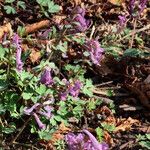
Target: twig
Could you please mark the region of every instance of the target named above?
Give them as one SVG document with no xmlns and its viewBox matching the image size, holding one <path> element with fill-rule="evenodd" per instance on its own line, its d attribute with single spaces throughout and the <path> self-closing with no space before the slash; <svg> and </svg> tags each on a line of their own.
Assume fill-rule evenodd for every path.
<svg viewBox="0 0 150 150">
<path fill-rule="evenodd" d="M 136 27 L 137 23 L 137 19 L 134 19 L 134 26 L 132 34 L 131 42 L 130 43 L 130 48 L 132 48 L 135 36 Z"/>
<path fill-rule="evenodd" d="M 99 99 L 103 101 L 103 103 L 108 104 L 115 102 L 114 101 L 108 98 L 94 95 L 92 96 L 95 97 L 97 99 Z"/>
<path fill-rule="evenodd" d="M 15 137 L 10 143 L 10 145 L 14 143 L 23 131 L 30 120 L 31 120 L 32 116 L 30 116 L 26 122 L 25 122 L 21 128 L 21 129 L 17 135 Z"/>
<path fill-rule="evenodd" d="M 20 145 L 26 147 L 30 147 L 34 149 L 39 150 L 39 149 L 34 146 L 30 144 L 19 143 L 17 142 L 13 142 L 13 144 L 18 145 Z"/>
<path fill-rule="evenodd" d="M 134 34 L 135 32 L 135 34 L 149 29 L 150 28 L 150 24 L 149 24 L 144 27 L 140 29 L 135 30 Z M 125 39 L 133 34 L 133 31 L 131 31 L 131 32 L 122 38 L 116 41 L 119 42 Z"/>
<path fill-rule="evenodd" d="M 102 90 L 114 90 L 122 88 L 120 87 L 122 86 L 118 86 L 116 87 L 105 87 L 97 88 L 95 89 Z"/>
<path fill-rule="evenodd" d="M 112 81 L 107 81 L 109 82 L 105 82 L 100 84 L 96 84 L 93 86 L 97 87 L 110 84 L 114 82 Z"/>
</svg>

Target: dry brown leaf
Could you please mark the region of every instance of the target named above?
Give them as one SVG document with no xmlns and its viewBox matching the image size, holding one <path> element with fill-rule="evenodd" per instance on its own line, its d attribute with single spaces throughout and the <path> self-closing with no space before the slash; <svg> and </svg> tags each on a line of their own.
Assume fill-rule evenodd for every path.
<svg viewBox="0 0 150 150">
<path fill-rule="evenodd" d="M 127 131 L 131 130 L 133 124 L 134 125 L 138 125 L 136 126 L 140 125 L 140 124 L 139 120 L 135 119 L 132 119 L 130 116 L 128 119 L 124 119 L 118 120 L 119 122 L 117 124 L 114 132 L 125 131 L 129 130 Z"/>
<path fill-rule="evenodd" d="M 12 36 L 13 31 L 12 30 L 11 24 L 9 23 L 5 24 L 5 25 L 0 27 L 0 40 L 2 38 L 5 33 L 9 33 L 9 36 Z"/>
<path fill-rule="evenodd" d="M 110 134 L 106 131 L 104 131 L 104 140 L 107 144 L 112 145 L 113 143 L 113 139 L 112 139 Z"/>
<path fill-rule="evenodd" d="M 32 63 L 33 63 L 37 62 L 40 58 L 41 57 L 41 53 L 38 51 L 37 51 L 33 48 L 29 49 L 31 50 L 30 59 Z"/>
<path fill-rule="evenodd" d="M 57 24 L 61 24 L 62 22 L 66 17 L 65 15 L 57 15 L 53 16 L 53 19 L 52 20 Z"/>
<path fill-rule="evenodd" d="M 122 2 L 123 4 L 125 0 L 109 0 L 107 1 L 114 5 L 120 5 L 118 6 L 122 5 Z"/>
<path fill-rule="evenodd" d="M 50 141 L 51 143 L 55 143 L 55 142 L 64 138 L 64 135 L 63 134 L 68 132 L 72 130 L 64 125 L 66 124 L 63 123 L 63 122 L 59 125 L 59 129 L 54 133 L 53 132 L 52 139 Z"/>
</svg>

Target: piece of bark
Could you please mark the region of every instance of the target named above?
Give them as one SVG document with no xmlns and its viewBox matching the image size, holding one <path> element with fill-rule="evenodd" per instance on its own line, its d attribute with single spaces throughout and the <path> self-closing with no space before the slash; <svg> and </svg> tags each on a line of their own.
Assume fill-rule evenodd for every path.
<svg viewBox="0 0 150 150">
<path fill-rule="evenodd" d="M 42 21 L 28 25 L 25 27 L 25 35 L 30 34 L 28 33 L 32 33 L 40 29 L 44 28 L 49 27 L 50 23 L 50 20 L 44 20 Z"/>
<path fill-rule="evenodd" d="M 139 99 L 142 105 L 150 109 L 150 103 L 148 97 L 144 94 L 146 93 L 144 93 L 139 89 L 138 88 L 133 86 L 134 85 L 125 84 L 127 85 L 125 85 L 127 89 L 128 89 L 138 96 Z"/>
</svg>

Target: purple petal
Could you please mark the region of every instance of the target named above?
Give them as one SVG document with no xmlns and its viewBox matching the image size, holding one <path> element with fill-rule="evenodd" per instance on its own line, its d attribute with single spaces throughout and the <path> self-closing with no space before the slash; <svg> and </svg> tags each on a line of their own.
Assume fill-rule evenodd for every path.
<svg viewBox="0 0 150 150">
<path fill-rule="evenodd" d="M 41 80 L 40 80 L 42 84 L 48 85 L 52 85 L 53 84 L 53 80 L 51 74 L 51 69 L 50 68 L 46 68 L 44 71 L 44 72 L 41 77 Z"/>
<path fill-rule="evenodd" d="M 68 90 L 70 94 L 74 97 L 77 97 L 78 96 L 82 85 L 81 86 L 81 82 L 77 80 L 72 87 L 71 85 L 69 89 L 70 90 Z"/>
<path fill-rule="evenodd" d="M 90 40 L 86 42 L 85 46 L 88 50 L 90 52 L 90 56 L 91 60 L 93 63 L 94 64 L 99 65 L 101 58 L 102 60 L 102 55 L 104 51 L 104 49 L 100 47 L 100 45 L 98 41 L 94 40 Z"/>
<path fill-rule="evenodd" d="M 84 139 L 84 135 L 80 133 L 77 135 L 76 135 L 72 133 L 67 133 L 69 134 L 65 135 L 65 140 L 68 146 L 68 149 L 71 150 L 81 150 L 82 144 Z"/>
<path fill-rule="evenodd" d="M 21 40 L 19 36 L 17 35 L 19 34 L 14 34 L 13 38 L 13 42 L 15 45 L 17 49 L 16 52 L 16 68 L 20 73 L 23 69 L 23 64 L 21 58 L 22 49 L 21 46 Z"/>
<path fill-rule="evenodd" d="M 78 6 L 79 7 L 74 8 L 72 12 L 74 14 L 80 14 L 83 18 L 85 15 L 85 9 L 82 8 Z"/>
<path fill-rule="evenodd" d="M 94 148 L 96 149 L 94 150 L 108 150 L 108 146 L 107 148 L 105 143 L 105 146 L 104 144 L 100 144 L 94 136 L 87 130 L 83 130 L 84 133 L 88 135 L 89 138 L 92 143 Z"/>
<path fill-rule="evenodd" d="M 119 24 L 122 28 L 125 24 L 126 22 L 126 16 L 122 16 L 120 15 L 118 16 L 119 20 Z"/>
<path fill-rule="evenodd" d="M 37 114 L 35 113 L 33 113 L 33 115 L 40 129 L 44 129 L 42 130 L 46 129 L 46 125 L 42 123 Z"/>
<path fill-rule="evenodd" d="M 68 92 L 61 92 L 60 95 L 60 100 L 65 101 L 67 98 Z"/>
<path fill-rule="evenodd" d="M 141 14 L 146 6 L 147 0 L 140 0 L 140 4 L 139 7 L 140 9 L 139 14 Z"/>
<path fill-rule="evenodd" d="M 52 115 L 51 112 L 53 109 L 52 107 L 47 105 L 47 106 L 44 107 L 45 111 L 40 111 L 38 112 L 39 114 L 44 116 L 49 119 L 50 119 Z"/>
<path fill-rule="evenodd" d="M 25 112 L 23 113 L 27 115 L 31 115 L 31 114 L 39 105 L 40 107 L 40 103 L 37 103 L 35 104 L 30 108 L 25 107 L 23 112 Z"/>
</svg>

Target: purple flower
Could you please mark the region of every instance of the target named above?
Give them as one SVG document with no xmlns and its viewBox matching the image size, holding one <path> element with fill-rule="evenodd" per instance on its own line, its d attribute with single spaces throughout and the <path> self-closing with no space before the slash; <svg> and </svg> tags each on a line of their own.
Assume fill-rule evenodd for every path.
<svg viewBox="0 0 150 150">
<path fill-rule="evenodd" d="M 71 17 L 71 23 L 73 27 L 73 28 L 72 32 L 77 33 L 86 31 L 88 29 L 90 22 L 89 20 L 85 19 L 85 10 L 83 8 L 77 7 L 76 8 L 72 10 L 71 15 L 72 19 Z"/>
<path fill-rule="evenodd" d="M 42 74 L 40 82 L 43 84 L 48 85 L 52 85 L 53 84 L 53 80 L 51 74 L 51 69 L 47 67 L 44 71 L 44 73 Z"/>
<path fill-rule="evenodd" d="M 141 14 L 146 6 L 147 0 L 140 0 L 140 6 L 139 4 L 140 11 L 139 9 L 139 14 Z"/>
<path fill-rule="evenodd" d="M 71 150 L 81 150 L 83 146 L 84 142 L 83 139 L 84 141 L 84 135 L 80 133 L 77 135 L 76 135 L 72 133 L 68 133 L 65 137 L 65 140 L 68 146 L 68 149 Z"/>
<path fill-rule="evenodd" d="M 69 92 L 73 97 L 77 97 L 78 96 L 82 85 L 80 81 L 77 80 L 74 84 L 75 85 L 71 86 L 70 85 Z"/>
<path fill-rule="evenodd" d="M 76 14 L 73 19 L 73 20 L 75 23 L 73 25 L 76 31 L 79 32 L 83 32 L 88 28 L 86 19 L 82 16 L 80 14 Z"/>
<path fill-rule="evenodd" d="M 21 58 L 21 54 L 22 50 L 21 45 L 21 40 L 19 36 L 17 35 L 19 34 L 14 34 L 13 38 L 13 42 L 15 45 L 17 49 L 16 54 L 16 67 L 19 72 L 21 72 L 23 69 L 23 64 Z"/>
<path fill-rule="evenodd" d="M 42 130 L 46 129 L 46 125 L 42 123 L 37 114 L 35 113 L 33 113 L 33 115 L 40 129 L 44 129 Z"/>
<path fill-rule="evenodd" d="M 68 146 L 68 149 L 71 150 L 108 150 L 108 145 L 104 143 L 100 144 L 96 139 L 89 131 L 85 130 L 82 131 L 85 133 L 84 135 L 83 133 L 78 133 L 77 135 L 73 133 L 69 133 L 65 136 L 65 140 Z M 88 140 L 85 138 L 85 134 L 86 134 L 88 136 Z"/>
<path fill-rule="evenodd" d="M 40 106 L 40 103 L 37 103 L 35 104 L 30 108 L 25 107 L 24 110 L 24 114 L 29 115 L 31 115 L 33 111 L 37 109 L 38 106 Z"/>
<path fill-rule="evenodd" d="M 130 0 L 129 6 L 130 10 L 129 8 L 130 15 L 133 17 L 136 17 L 140 15 L 143 11 L 146 5 L 147 1 L 148 0 L 139 0 L 138 6 L 137 4 L 136 6 L 135 0 Z"/>
<path fill-rule="evenodd" d="M 131 9 L 129 9 L 131 16 L 134 10 L 135 4 L 135 0 L 130 0 L 129 3 L 129 8 Z"/>
<path fill-rule="evenodd" d="M 78 6 L 77 7 L 73 9 L 72 14 L 80 14 L 83 18 L 85 15 L 85 9 L 82 8 Z"/>
<path fill-rule="evenodd" d="M 124 16 L 119 15 L 118 17 L 119 19 L 119 23 L 120 27 L 124 27 L 126 22 L 126 16 L 122 15 Z"/>
<path fill-rule="evenodd" d="M 65 101 L 67 98 L 68 92 L 61 92 L 60 95 L 60 100 Z"/>
<path fill-rule="evenodd" d="M 52 107 L 47 105 L 48 106 L 44 106 L 45 111 L 40 111 L 38 112 L 39 114 L 44 116 L 49 119 L 51 118 L 52 114 L 51 113 L 53 109 Z"/>
<path fill-rule="evenodd" d="M 92 64 L 101 65 L 99 64 L 101 59 L 102 59 L 102 55 L 104 51 L 104 49 L 100 47 L 100 45 L 98 41 L 96 40 L 88 40 L 85 45 L 85 46 L 88 50 L 90 54 L 91 61 L 94 63 Z"/>
<path fill-rule="evenodd" d="M 83 132 L 87 135 L 88 135 L 89 138 L 92 143 L 92 144 L 95 149 L 96 150 L 108 150 L 108 145 L 103 143 L 104 144 L 100 144 L 94 136 L 87 130 L 83 130 Z"/>
<path fill-rule="evenodd" d="M 51 29 L 46 29 L 42 34 L 41 31 L 38 35 L 39 38 L 42 39 L 48 39 L 49 34 L 51 31 Z"/>
</svg>

